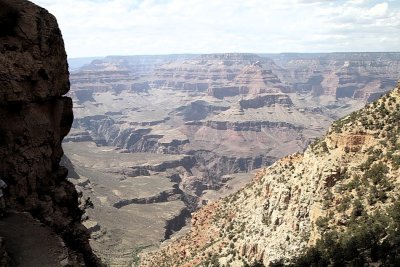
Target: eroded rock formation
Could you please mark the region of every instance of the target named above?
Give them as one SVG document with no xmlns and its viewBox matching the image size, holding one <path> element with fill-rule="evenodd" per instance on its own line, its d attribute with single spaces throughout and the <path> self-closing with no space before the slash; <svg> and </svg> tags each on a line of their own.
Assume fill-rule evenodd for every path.
<svg viewBox="0 0 400 267">
<path fill-rule="evenodd" d="M 66 54 L 62 37 L 55 18 L 45 10 L 27 1 L 21 0 L 1 0 L 0 5 L 0 161 L 0 174 L 8 185 L 6 199 L 8 208 L 17 211 L 27 211 L 42 222 L 50 226 L 59 234 L 70 249 L 69 264 L 76 265 L 94 265 L 99 264 L 89 248 L 87 231 L 80 222 L 82 212 L 78 207 L 78 195 L 73 185 L 65 180 L 68 171 L 58 164 L 63 153 L 61 142 L 70 129 L 73 119 L 71 98 L 63 96 L 69 91 L 69 75 Z"/>
<path fill-rule="evenodd" d="M 220 196 L 237 190 L 236 185 L 246 181 L 247 176 L 239 174 L 269 165 L 285 155 L 304 150 L 308 143 L 325 133 L 332 121 L 364 106 L 367 101 L 389 89 L 397 78 L 400 59 L 397 53 L 360 53 L 338 54 L 303 54 L 278 55 L 234 54 L 143 56 L 123 56 L 98 59 L 72 73 L 70 95 L 74 102 L 75 118 L 72 131 L 64 145 L 65 151 L 75 168 L 78 177 L 70 176 L 86 197 L 93 199 L 94 209 L 88 209 L 89 221 L 84 223 L 93 229 L 93 248 L 99 256 L 113 264 L 130 265 L 133 261 L 129 252 L 156 243 L 169 235 L 169 229 L 177 230 L 173 225 L 183 226 L 185 219 L 181 212 L 184 204 L 191 211 Z M 174 155 L 187 155 L 190 161 L 180 160 L 171 165 L 164 161 Z M 153 224 L 151 234 L 143 235 L 142 229 L 148 229 L 147 221 L 140 217 L 149 217 Z M 134 226 L 127 223 L 128 214 L 138 214 Z M 113 164 L 112 158 L 121 158 L 121 152 L 127 159 Z M 231 181 L 226 181 L 226 175 L 233 175 Z M 102 155 L 104 159 L 92 161 Z M 150 159 L 158 161 L 148 165 Z M 156 211 L 163 205 L 163 212 Z"/>
<path fill-rule="evenodd" d="M 317 250 L 306 260 L 316 260 L 324 258 L 323 266 L 354 266 L 357 261 L 373 266 L 382 264 L 393 265 L 398 259 L 398 212 L 400 205 L 398 192 L 400 185 L 399 175 L 400 167 L 399 121 L 400 117 L 400 85 L 390 93 L 361 110 L 335 122 L 326 135 L 309 146 L 304 153 L 298 153 L 285 157 L 259 172 L 250 183 L 238 192 L 204 207 L 192 216 L 191 229 L 189 233 L 165 245 L 158 251 L 143 255 L 141 266 L 258 266 L 262 264 L 266 266 L 274 262 L 288 264 L 297 257 L 306 252 L 307 248 L 317 245 Z M 328 241 L 317 243 L 322 235 Z M 300 266 L 314 266 L 303 262 Z M 325 242 L 327 248 L 319 248 Z"/>
</svg>

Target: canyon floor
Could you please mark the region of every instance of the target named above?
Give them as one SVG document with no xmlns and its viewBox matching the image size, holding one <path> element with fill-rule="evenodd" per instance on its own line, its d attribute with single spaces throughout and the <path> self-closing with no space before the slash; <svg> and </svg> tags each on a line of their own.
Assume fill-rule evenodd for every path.
<svg viewBox="0 0 400 267">
<path fill-rule="evenodd" d="M 187 225 L 191 213 L 206 203 L 235 192 L 251 179 L 253 171 L 271 164 L 281 157 L 304 149 L 311 141 L 323 135 L 332 121 L 362 107 L 394 86 L 400 69 L 400 53 L 334 53 L 330 54 L 279 54 L 275 55 L 231 54 L 108 57 L 94 60 L 89 64 L 75 68 L 71 73 L 71 96 L 74 102 L 74 121 L 72 130 L 63 143 L 65 155 L 64 164 L 69 170 L 69 178 L 82 193 L 81 206 L 86 208 L 85 225 L 91 232 L 93 250 L 110 266 L 130 266 L 138 261 L 137 255 L 141 250 L 153 248 Z"/>
</svg>

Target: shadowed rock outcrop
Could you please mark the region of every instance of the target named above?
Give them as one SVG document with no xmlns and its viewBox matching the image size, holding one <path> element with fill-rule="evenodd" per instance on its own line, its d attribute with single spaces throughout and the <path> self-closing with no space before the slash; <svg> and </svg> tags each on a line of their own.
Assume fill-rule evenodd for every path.
<svg viewBox="0 0 400 267">
<path fill-rule="evenodd" d="M 19 211 L 27 211 L 42 222 L 52 227 L 62 238 L 71 251 L 68 263 L 74 266 L 82 265 L 91 266 L 98 265 L 97 259 L 93 256 L 88 241 L 87 229 L 80 223 L 82 212 L 78 207 L 78 194 L 73 185 L 65 180 L 68 171 L 58 164 L 63 153 L 61 142 L 70 129 L 73 119 L 71 98 L 62 96 L 68 92 L 70 85 L 67 58 L 62 37 L 55 18 L 45 10 L 27 1 L 19 0 L 1 0 L 0 5 L 0 161 L 0 174 L 9 186 L 6 194 L 7 208 Z"/>
</svg>

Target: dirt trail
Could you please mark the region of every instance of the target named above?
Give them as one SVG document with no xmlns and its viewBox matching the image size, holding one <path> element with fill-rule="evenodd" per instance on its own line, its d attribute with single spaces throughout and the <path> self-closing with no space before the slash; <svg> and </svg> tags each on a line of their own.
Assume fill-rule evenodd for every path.
<svg viewBox="0 0 400 267">
<path fill-rule="evenodd" d="M 42 267 L 52 267 L 65 266 L 68 262 L 68 252 L 61 240 L 52 230 L 34 219 L 28 213 L 10 213 L 4 218 L 0 220 L 0 236 L 4 237 L 7 251 L 17 266 Z"/>
</svg>

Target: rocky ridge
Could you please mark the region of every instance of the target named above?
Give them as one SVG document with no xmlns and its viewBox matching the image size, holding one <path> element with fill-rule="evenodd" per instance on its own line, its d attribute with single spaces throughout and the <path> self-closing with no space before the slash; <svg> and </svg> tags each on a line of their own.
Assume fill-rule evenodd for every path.
<svg viewBox="0 0 400 267">
<path fill-rule="evenodd" d="M 398 87 L 377 101 L 333 124 L 326 135 L 309 146 L 303 154 L 297 153 L 284 158 L 256 174 L 252 181 L 238 192 L 204 207 L 193 215 L 190 232 L 184 236 L 165 243 L 157 252 L 148 252 L 143 255 L 140 266 L 244 266 L 255 264 L 268 265 L 278 261 L 282 264 L 289 263 L 305 252 L 308 248 L 320 243 L 319 239 L 329 233 L 345 232 L 362 225 L 365 219 L 380 211 L 390 213 L 391 207 L 398 205 L 400 153 L 399 135 L 400 103 L 400 85 Z M 366 262 L 373 263 L 376 257 L 364 256 L 371 252 L 364 248 L 356 253 Z M 386 238 L 384 234 L 376 243 L 379 248 Z M 341 266 L 352 263 L 343 256 Z M 385 246 L 392 246 L 394 241 L 388 238 Z M 334 263 L 338 259 L 327 259 Z"/>
<path fill-rule="evenodd" d="M 51 227 L 64 241 L 68 248 L 66 263 L 75 266 L 99 264 L 88 243 L 88 233 L 80 221 L 82 212 L 78 207 L 78 194 L 73 185 L 66 180 L 67 170 L 59 165 L 63 151 L 61 145 L 62 139 L 68 132 L 73 121 L 72 100 L 64 96 L 70 88 L 67 60 L 62 37 L 55 18 L 45 10 L 28 1 L 18 0 L 13 1 L 4 0 L 0 2 L 0 90 L 0 161 L 0 174 L 8 185 L 5 197 L 9 209 L 29 212 L 43 223 Z"/>
</svg>

